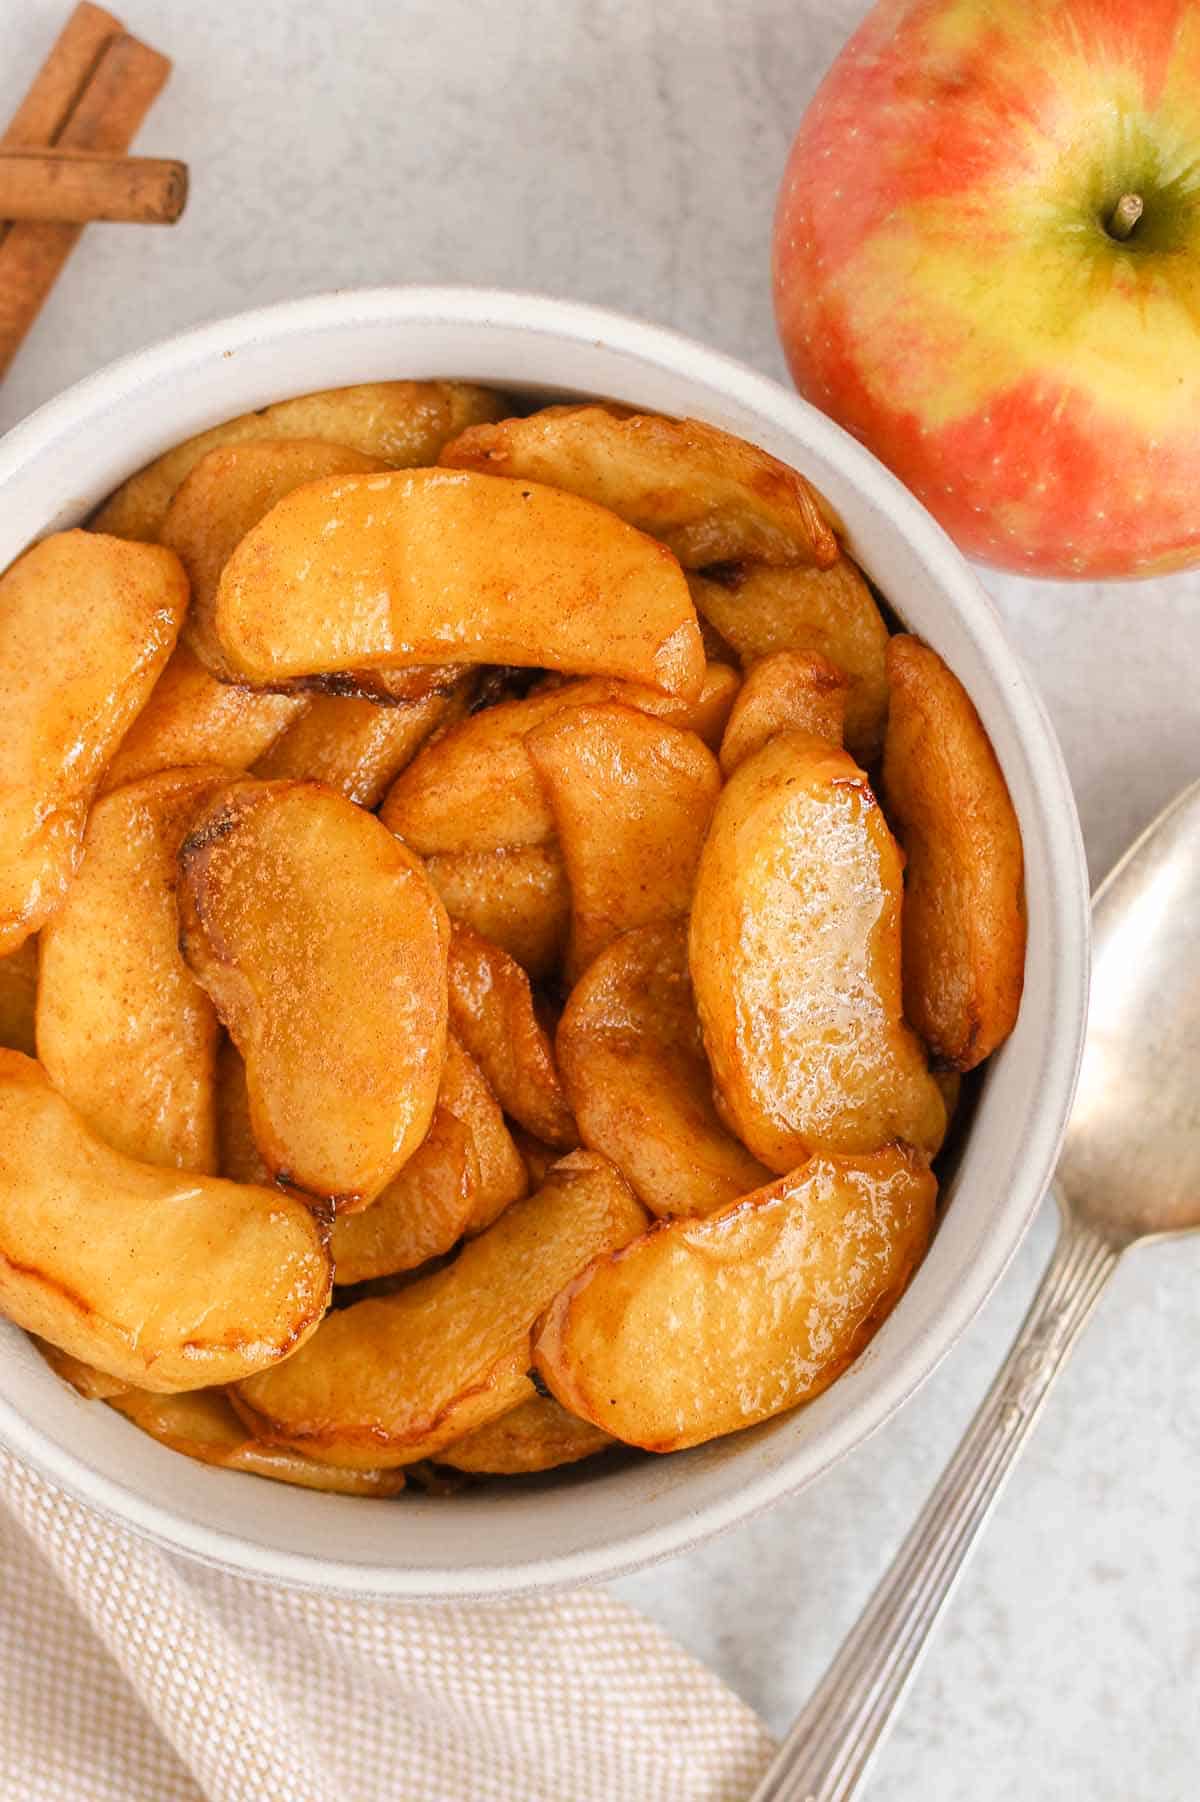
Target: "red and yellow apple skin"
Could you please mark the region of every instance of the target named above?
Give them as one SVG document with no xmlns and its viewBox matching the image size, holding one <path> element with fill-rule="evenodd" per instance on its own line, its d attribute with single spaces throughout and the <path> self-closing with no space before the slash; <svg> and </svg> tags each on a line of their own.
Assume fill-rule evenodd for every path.
<svg viewBox="0 0 1200 1802">
<path fill-rule="evenodd" d="M 1073 578 L 1143 576 L 1200 561 L 1200 0 L 882 0 L 830 71 L 805 117 L 784 175 L 775 228 L 775 296 L 780 333 L 796 384 L 808 399 L 850 429 L 902 478 L 970 555 L 1033 575 Z M 1125 243 L 1105 228 L 1122 194 L 1140 194 L 1145 212 Z"/>
</svg>

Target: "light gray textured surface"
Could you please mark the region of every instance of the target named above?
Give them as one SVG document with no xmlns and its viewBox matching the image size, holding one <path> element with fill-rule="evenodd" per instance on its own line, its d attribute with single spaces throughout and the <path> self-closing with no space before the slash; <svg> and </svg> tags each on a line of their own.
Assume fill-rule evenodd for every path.
<svg viewBox="0 0 1200 1802">
<path fill-rule="evenodd" d="M 90 230 L 0 392 L 0 428 L 109 358 L 170 330 L 250 304 L 338 285 L 409 280 L 488 281 L 602 302 L 678 327 L 780 376 L 770 307 L 767 246 L 774 189 L 792 130 L 823 69 L 865 8 L 861 0 L 314 0 L 205 1 L 130 0 L 122 16 L 178 64 L 137 148 L 191 162 L 192 203 L 174 232 L 112 226 Z M 1190 1802 L 1200 1791 L 1200 1548 L 1193 1523 L 1200 1466 L 1200 1243 L 1145 1252 L 1122 1270 L 1012 1485 L 909 1702 L 870 1794 L 890 1802 Z M 781 1727 L 828 1658 L 929 1487 L 1000 1357 L 1048 1251 L 1052 1222 L 1044 1216 L 982 1319 L 904 1414 L 811 1492 L 695 1553 L 619 1584 Z M 1200 575 L 1131 587 L 1064 588 L 986 577 L 1044 692 L 1067 751 L 1096 875 L 1168 796 L 1199 770 Z M 0 113 L 22 92 L 66 11 L 65 0 L 0 0 Z"/>
</svg>

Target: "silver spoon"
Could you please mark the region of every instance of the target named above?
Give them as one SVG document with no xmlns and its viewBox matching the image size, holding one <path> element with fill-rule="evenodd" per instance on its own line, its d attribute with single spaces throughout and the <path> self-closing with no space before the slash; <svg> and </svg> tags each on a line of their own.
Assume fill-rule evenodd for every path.
<svg viewBox="0 0 1200 1802">
<path fill-rule="evenodd" d="M 1122 1254 L 1133 1244 L 1200 1228 L 1200 788 L 1197 781 L 1176 798 L 1123 857 L 1093 897 L 1094 957 L 1089 1020 L 1079 1088 L 1055 1182 L 1062 1220 L 1059 1241 L 1010 1353 L 947 1469 L 825 1677 L 802 1712 L 749 1802 L 848 1802 L 860 1792 L 933 1629 L 1058 1375 Z"/>
</svg>

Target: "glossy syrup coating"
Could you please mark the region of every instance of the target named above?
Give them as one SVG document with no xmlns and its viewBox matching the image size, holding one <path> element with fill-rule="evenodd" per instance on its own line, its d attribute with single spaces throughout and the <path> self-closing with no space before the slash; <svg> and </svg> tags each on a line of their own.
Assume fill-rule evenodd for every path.
<svg viewBox="0 0 1200 1802">
<path fill-rule="evenodd" d="M 902 859 L 863 772 L 844 753 L 803 732 L 776 735 L 737 770 L 722 794 L 699 866 L 690 930 L 690 966 L 704 1037 L 722 1107 L 741 1140 L 769 1167 L 783 1174 L 817 1149 L 857 1154 L 901 1138 L 932 1154 L 945 1134 L 945 1107 L 919 1041 L 903 1020 L 901 1000 Z"/>
<path fill-rule="evenodd" d="M 704 1219 L 663 1221 L 626 1248 L 598 1259 L 555 1299 L 535 1341 L 535 1366 L 562 1405 L 625 1441 L 659 1452 L 681 1449 L 765 1420 L 819 1394 L 851 1364 L 898 1299 L 927 1247 L 934 1220 L 936 1183 L 924 1159 L 905 1146 L 853 1158 L 821 1154 L 790 1174 Z"/>
</svg>

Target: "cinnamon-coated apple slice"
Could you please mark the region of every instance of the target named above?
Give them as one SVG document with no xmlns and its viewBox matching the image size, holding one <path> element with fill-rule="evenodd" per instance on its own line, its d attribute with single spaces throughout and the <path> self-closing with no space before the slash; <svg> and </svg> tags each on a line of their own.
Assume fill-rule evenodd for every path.
<svg viewBox="0 0 1200 1802">
<path fill-rule="evenodd" d="M 620 703 L 694 733 L 713 749 L 718 745 L 740 682 L 730 666 L 709 664 L 697 699 L 687 702 L 645 685 L 603 678 L 590 678 L 543 687 L 523 699 L 502 703 L 473 715 L 425 747 L 392 788 L 380 812 L 383 820 L 420 854 L 489 852 L 495 848 L 542 846 L 554 840 L 554 814 L 524 746 L 529 733 L 570 707 L 602 703 Z"/>
<path fill-rule="evenodd" d="M 719 767 L 711 752 L 694 736 L 630 708 L 612 704 L 573 708 L 558 715 L 529 735 L 525 745 L 544 787 L 554 817 L 571 891 L 571 927 L 566 962 L 568 976 L 577 976 L 616 936 L 637 927 L 684 916 L 689 906 L 701 848 L 721 786 Z"/>
<path fill-rule="evenodd" d="M 59 906 L 79 858 L 86 812 L 107 762 L 148 697 L 172 649 L 189 598 L 186 577 L 175 554 L 159 546 L 135 545 L 80 530 L 49 536 L 24 554 L 0 579 L 0 691 L 4 696 L 0 733 L 0 957 L 18 948 Z"/>
<path fill-rule="evenodd" d="M 107 1146 L 52 1087 L 40 1065 L 16 1052 L 0 1052 L 0 1312 L 73 1356 L 118 1379 L 163 1393 L 230 1382 L 290 1355 L 313 1332 L 329 1301 L 330 1265 L 322 1228 L 303 1202 L 286 1195 L 138 1162 Z"/>
<path fill-rule="evenodd" d="M 330 786 L 361 807 L 375 809 L 399 774 L 435 730 L 442 729 L 465 712 L 472 676 L 460 673 L 455 684 L 446 692 L 436 692 L 403 705 L 389 706 L 360 698 L 318 695 L 304 713 L 259 758 L 252 773 L 265 779 L 314 780 Z"/>
<path fill-rule="evenodd" d="M 881 749 L 888 694 L 885 664 L 888 631 L 868 585 L 853 561 L 843 553 L 829 569 L 773 569 L 757 563 L 734 563 L 691 576 L 690 587 L 697 609 L 747 666 L 773 653 L 788 650 L 820 654 L 845 672 L 851 683 L 846 699 L 845 735 L 847 747 L 862 764 L 873 762 Z"/>
<path fill-rule="evenodd" d="M 396 381 L 360 384 L 287 399 L 221 423 L 177 445 L 129 478 L 92 517 L 92 529 L 128 539 L 155 540 L 174 494 L 204 454 L 220 446 L 264 439 L 321 439 L 382 460 L 390 466 L 425 466 L 435 461 L 442 445 L 472 424 L 500 417 L 509 409 L 504 397 L 488 389 L 460 382 Z"/>
<path fill-rule="evenodd" d="M 463 1124 L 469 1134 L 475 1178 L 474 1194 L 466 1229 L 471 1236 L 485 1230 L 512 1203 L 529 1192 L 528 1173 L 497 1098 L 479 1065 L 452 1032 L 449 1037 L 438 1103 Z"/>
<path fill-rule="evenodd" d="M 723 1126 L 713 1105 L 711 1076 L 692 999 L 685 926 L 678 922 L 639 928 L 620 937 L 596 958 L 573 990 L 557 1030 L 556 1049 L 564 1086 L 585 1145 L 613 1159 L 649 1211 L 659 1216 L 709 1213 L 769 1181 L 771 1174 Z"/>
<path fill-rule="evenodd" d="M 38 962 L 37 939 L 26 940 L 16 951 L 0 958 L 0 1047 L 17 1050 L 33 1056 L 35 1049 L 35 1020 Z"/>
<path fill-rule="evenodd" d="M 288 494 L 244 537 L 222 570 L 215 623 L 227 666 L 239 680 L 266 687 L 346 670 L 489 662 L 628 677 L 691 698 L 700 692 L 704 674 L 703 648 L 686 581 L 669 551 L 602 508 L 553 489 L 454 470 L 431 469 L 329 478 Z"/>
<path fill-rule="evenodd" d="M 742 1429 L 816 1397 L 856 1358 L 900 1297 L 925 1251 L 933 1228 L 937 1184 L 924 1158 L 898 1144 L 857 1158 L 822 1154 L 769 1185 L 704 1218 L 663 1221 L 626 1247 L 597 1259 L 556 1297 L 534 1341 L 535 1369 L 567 1409 L 628 1443 L 656 1452 L 675 1451 Z"/>
<path fill-rule="evenodd" d="M 750 665 L 727 724 L 719 752 L 719 764 L 726 779 L 735 769 L 779 731 L 799 729 L 840 748 L 843 741 L 848 677 L 819 653 L 776 652 Z"/>
<path fill-rule="evenodd" d="M 349 1210 L 377 1196 L 424 1138 L 432 1117 L 445 1049 L 448 920 L 417 859 L 372 816 L 320 784 L 241 780 L 227 784 L 198 816 L 180 852 L 180 914 L 184 954 L 245 1059 L 254 1135 L 273 1177 Z"/>
<path fill-rule="evenodd" d="M 427 855 L 426 869 L 452 920 L 460 921 L 501 947 L 535 979 L 547 977 L 561 961 L 570 921 L 570 892 L 561 853 L 554 844 Z"/>
<path fill-rule="evenodd" d="M 88 820 L 81 868 L 59 912 L 42 930 L 37 1025 L 37 1053 L 52 1082 L 103 1139 L 133 1158 L 182 1169 L 217 1171 L 215 1078 L 218 1025 L 215 1008 L 179 953 L 177 854 L 192 822 L 208 800 L 230 780 L 227 772 L 211 766 L 162 772 L 109 793 L 94 805 Z"/>
<path fill-rule="evenodd" d="M 975 1067 L 1008 1036 L 1016 1022 L 1023 987 L 1025 948 L 1022 841 L 1016 815 L 995 752 L 966 691 L 935 651 L 914 637 L 899 634 L 887 647 L 891 698 L 883 768 L 883 794 L 907 857 L 903 935 L 905 1012 L 940 1064 L 961 1072 Z"/>
<path fill-rule="evenodd" d="M 552 1398 L 535 1395 L 511 1411 L 469 1433 L 440 1452 L 437 1461 L 461 1472 L 479 1475 L 512 1475 L 531 1474 L 573 1464 L 612 1447 L 613 1437 L 569 1413 Z"/>
<path fill-rule="evenodd" d="M 452 927 L 448 967 L 449 1017 L 454 1033 L 478 1065 L 504 1111 L 543 1142 L 568 1151 L 579 1143 L 577 1129 L 564 1095 L 549 1035 L 535 1006 L 528 975 L 505 951 L 458 921 Z"/>
<path fill-rule="evenodd" d="M 470 1221 L 479 1185 L 478 1165 L 470 1130 L 457 1116 L 439 1102 L 425 1138 L 391 1182 L 365 1209 L 335 1218 L 330 1243 L 337 1284 L 348 1285 L 417 1268 L 451 1250 L 463 1236 Z"/>
<path fill-rule="evenodd" d="M 533 1393 L 528 1377 L 531 1328 L 556 1295 L 592 1258 L 630 1242 L 644 1227 L 646 1215 L 613 1165 L 592 1153 L 577 1152 L 557 1163 L 538 1192 L 515 1203 L 446 1268 L 417 1279 L 390 1296 L 362 1301 L 329 1315 L 308 1345 L 280 1371 L 238 1386 L 237 1401 L 258 1437 L 344 1468 L 403 1465 L 434 1454 L 475 1427 L 506 1412 Z"/>
<path fill-rule="evenodd" d="M 102 793 L 160 771 L 211 763 L 241 772 L 255 762 L 310 706 L 309 696 L 259 693 L 217 680 L 184 644 L 177 644 L 146 703 L 129 728 L 104 773 L 100 788 Z"/>
<path fill-rule="evenodd" d="M 685 567 L 694 568 L 734 558 L 752 558 L 773 564 L 831 564 L 837 556 L 837 541 L 822 512 L 818 496 L 803 476 L 748 442 L 696 420 L 619 412 L 598 405 L 548 407 L 531 415 L 473 427 L 447 445 L 440 456 L 444 465 L 550 484 L 604 505 L 638 528 L 665 541 Z"/>
<path fill-rule="evenodd" d="M 723 1113 L 744 1143 L 767 1167 L 785 1174 L 815 1150 L 866 1153 L 900 1138 L 932 1154 L 945 1132 L 945 1107 L 919 1041 L 903 1019 L 901 992 L 902 858 L 865 776 L 845 752 L 795 730 L 774 736 L 736 770 L 722 794 L 700 862 L 691 917 L 689 958 L 696 1003 Z"/>
</svg>

